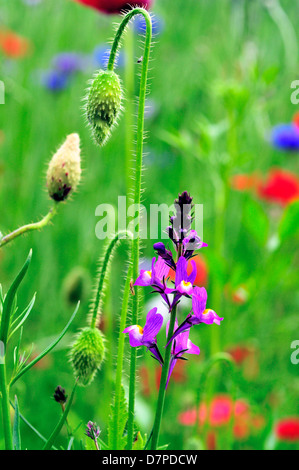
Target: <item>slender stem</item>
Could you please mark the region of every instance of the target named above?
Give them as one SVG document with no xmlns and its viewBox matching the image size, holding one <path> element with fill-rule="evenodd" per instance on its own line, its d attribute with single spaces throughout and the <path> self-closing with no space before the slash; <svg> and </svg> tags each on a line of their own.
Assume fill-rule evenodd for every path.
<svg viewBox="0 0 299 470">
<path fill-rule="evenodd" d="M 122 380 L 123 365 L 124 355 L 124 349 L 125 337 L 122 331 L 125 329 L 127 316 L 128 306 L 130 291 L 130 285 L 132 273 L 132 267 L 130 264 L 128 271 L 124 291 L 121 313 L 119 330 L 118 349 L 116 370 L 115 389 L 115 399 L 114 422 L 114 429 L 118 429 L 119 417 L 119 409 L 121 392 Z M 118 433 L 113 434 L 113 445 L 111 450 L 118 450 L 119 445 L 118 440 Z"/>
<path fill-rule="evenodd" d="M 160 383 L 156 412 L 155 420 L 152 433 L 151 450 L 157 450 L 159 436 L 162 417 L 163 413 L 165 398 L 167 378 L 168 376 L 170 360 L 171 354 L 172 342 L 166 348 Z M 167 342 L 168 343 L 173 334 L 175 322 L 176 314 L 176 307 L 171 313 L 170 320 Z"/>
<path fill-rule="evenodd" d="M 152 26 L 150 14 L 144 9 L 140 8 L 136 8 L 127 13 L 119 27 L 112 46 L 107 68 L 112 71 L 122 35 L 128 23 L 135 15 L 140 14 L 144 16 L 146 24 L 146 29 L 144 51 L 141 74 L 137 123 L 137 137 L 136 152 L 135 175 L 134 203 L 136 208 L 140 209 L 141 195 L 142 161 L 143 155 L 144 125 L 144 116 L 146 92 L 147 81 L 150 51 L 152 35 Z M 137 352 L 136 348 L 132 348 L 131 353 L 129 395 L 129 405 L 127 430 L 128 434 L 127 449 L 131 450 L 133 445 L 134 425 L 135 395 L 136 369 Z M 140 211 L 138 211 L 138 217 L 136 225 L 136 235 L 132 243 L 132 253 L 133 279 L 138 278 L 139 263 L 140 241 L 139 233 L 140 231 Z M 133 298 L 132 309 L 132 320 L 133 324 L 138 324 L 139 297 L 138 290 L 136 288 L 136 294 Z"/>
<path fill-rule="evenodd" d="M 98 281 L 98 285 L 97 287 L 96 294 L 91 314 L 91 319 L 90 324 L 91 328 L 95 328 L 97 320 L 99 320 L 99 308 L 105 281 L 106 276 L 110 261 L 111 261 L 111 257 L 116 246 L 120 239 L 126 236 L 132 237 L 131 232 L 123 231 L 119 231 L 111 240 L 105 252 Z"/>
<path fill-rule="evenodd" d="M 1 393 L 2 411 L 3 430 L 4 432 L 5 444 L 6 450 L 12 450 L 13 448 L 12 434 L 10 416 L 9 392 L 9 388 L 7 385 L 5 360 L 3 356 L 0 365 L 0 389 Z"/>
<path fill-rule="evenodd" d="M 125 124 L 125 164 L 126 186 L 126 193 L 131 195 L 132 177 L 132 158 L 133 154 L 134 132 L 133 126 L 134 122 L 135 103 L 134 102 L 135 81 L 134 72 L 134 31 L 129 27 L 125 39 L 125 43 L 126 61 L 124 81 L 125 85 L 126 95 Z"/>
<path fill-rule="evenodd" d="M 48 225 L 57 212 L 57 203 L 56 203 L 46 216 L 42 218 L 39 222 L 34 223 L 25 225 L 8 234 L 1 238 L 0 239 L 0 248 L 13 240 L 18 237 L 28 232 L 41 229 Z"/>
</svg>

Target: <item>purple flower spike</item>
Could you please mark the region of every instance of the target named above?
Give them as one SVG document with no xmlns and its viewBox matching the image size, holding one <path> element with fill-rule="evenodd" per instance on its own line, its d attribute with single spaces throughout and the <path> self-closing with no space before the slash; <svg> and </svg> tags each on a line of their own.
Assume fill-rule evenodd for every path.
<svg viewBox="0 0 299 470">
<path fill-rule="evenodd" d="M 156 337 L 160 330 L 162 326 L 163 322 L 163 316 L 157 312 L 157 308 L 154 308 L 149 311 L 147 316 L 146 321 L 144 328 L 138 325 L 128 326 L 122 333 L 129 333 L 129 339 L 131 347 L 145 346 L 152 354 L 155 359 L 157 359 L 160 364 L 163 364 L 163 359 L 158 349 L 157 344 Z"/>
<path fill-rule="evenodd" d="M 160 293 L 160 294 L 169 307 L 170 306 L 169 299 L 165 293 L 167 289 L 166 284 L 166 279 L 168 275 L 169 271 L 169 267 L 159 255 L 157 261 L 153 257 L 152 262 L 151 270 L 141 270 L 139 276 L 136 281 L 134 285 L 141 286 L 152 286 L 155 291 Z"/>
<path fill-rule="evenodd" d="M 193 326 L 201 323 L 210 324 L 217 323 L 215 324 L 220 325 L 220 323 L 223 319 L 218 316 L 214 311 L 210 309 L 206 309 L 207 295 L 206 289 L 202 286 L 201 288 L 196 286 L 193 291 L 192 300 L 192 306 L 194 314 L 189 314 L 182 324 L 175 330 L 174 334 L 171 339 L 166 346 L 172 341 L 180 334 L 188 330 Z"/>
<path fill-rule="evenodd" d="M 183 356 L 184 353 L 190 354 L 194 354 L 199 355 L 200 351 L 199 347 L 192 343 L 189 337 L 190 330 L 184 332 L 179 334 L 173 342 L 171 350 L 171 357 L 166 386 L 165 388 L 167 389 L 170 378 L 176 363 L 178 359 L 187 360 Z M 176 330 L 178 326 L 177 320 L 175 323 Z M 169 323 L 167 329 L 167 336 L 168 334 Z"/>
<path fill-rule="evenodd" d="M 172 305 L 172 309 L 178 301 L 182 295 L 191 296 L 193 292 L 193 284 L 196 278 L 197 270 L 195 261 L 191 260 L 192 267 L 192 271 L 190 275 L 188 275 L 187 270 L 187 261 L 185 257 L 181 256 L 177 262 L 175 282 L 175 289 L 168 288 L 164 291 L 168 294 L 171 293 L 175 293 L 174 299 Z"/>
</svg>

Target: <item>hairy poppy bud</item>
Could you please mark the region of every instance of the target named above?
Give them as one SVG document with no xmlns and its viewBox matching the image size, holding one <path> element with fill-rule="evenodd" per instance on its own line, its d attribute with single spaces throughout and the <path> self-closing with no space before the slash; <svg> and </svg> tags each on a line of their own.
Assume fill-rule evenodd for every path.
<svg viewBox="0 0 299 470">
<path fill-rule="evenodd" d="M 86 113 L 87 119 L 92 129 L 92 132 L 95 140 L 99 145 L 103 145 L 109 137 L 111 132 L 112 127 L 116 124 L 117 119 L 121 110 L 122 90 L 120 80 L 117 74 L 112 71 L 106 71 L 100 70 L 92 82 L 87 96 Z"/>
<path fill-rule="evenodd" d="M 47 186 L 50 197 L 58 202 L 65 200 L 68 196 L 70 192 L 75 190 L 80 180 L 81 174 L 80 158 L 79 135 L 74 133 L 68 136 L 63 144 L 54 155 L 50 161 L 47 173 Z"/>
<path fill-rule="evenodd" d="M 79 333 L 76 340 L 72 346 L 70 356 L 74 371 L 75 377 L 78 378 L 78 383 L 81 385 L 86 386 L 90 384 L 94 378 L 97 371 L 100 367 L 104 359 L 105 354 L 104 339 L 103 334 L 96 328 L 86 327 Z"/>
</svg>

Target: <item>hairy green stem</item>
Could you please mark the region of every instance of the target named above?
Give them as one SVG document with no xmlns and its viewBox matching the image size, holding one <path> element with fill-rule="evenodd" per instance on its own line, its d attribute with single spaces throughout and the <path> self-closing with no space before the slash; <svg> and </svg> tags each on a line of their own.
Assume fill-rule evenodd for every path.
<svg viewBox="0 0 299 470">
<path fill-rule="evenodd" d="M 41 229 L 48 225 L 57 212 L 57 202 L 53 207 L 45 217 L 44 217 L 38 222 L 25 225 L 6 235 L 1 238 L 0 239 L 0 248 L 5 245 L 12 241 L 18 237 L 28 232 Z"/>
<path fill-rule="evenodd" d="M 2 411 L 2 415 L 3 429 L 5 441 L 5 446 L 6 450 L 13 450 L 12 431 L 11 427 L 10 414 L 9 391 L 9 387 L 7 386 L 6 371 L 5 361 L 4 357 L 0 357 L 0 389 L 1 393 Z"/>
<path fill-rule="evenodd" d="M 118 348 L 117 361 L 116 368 L 115 391 L 115 398 L 114 421 L 114 429 L 118 429 L 119 419 L 119 408 L 121 396 L 122 378 L 123 369 L 124 353 L 125 335 L 122 333 L 126 326 L 127 315 L 129 299 L 130 292 L 130 288 L 132 272 L 132 267 L 130 264 L 128 271 L 125 285 L 124 290 L 121 313 L 119 329 Z M 118 433 L 114 433 L 112 437 L 113 441 L 112 450 L 119 450 Z"/>
<path fill-rule="evenodd" d="M 123 238 L 127 236 L 132 237 L 131 232 L 123 231 L 119 231 L 111 240 L 105 252 L 98 281 L 98 285 L 96 290 L 96 294 L 91 314 L 91 319 L 90 324 L 91 328 L 96 328 L 96 323 L 99 318 L 99 308 L 106 276 L 110 261 L 114 250 L 118 242 Z"/>
<path fill-rule="evenodd" d="M 170 360 L 171 354 L 172 342 L 170 342 L 166 348 L 160 383 L 159 392 L 156 411 L 155 419 L 152 433 L 151 446 L 151 450 L 156 450 L 158 445 L 159 436 L 164 406 L 167 380 L 169 369 Z M 173 334 L 174 330 L 176 315 L 176 309 L 175 307 L 171 313 L 170 321 L 167 339 L 167 343 L 169 342 Z"/>
<path fill-rule="evenodd" d="M 145 9 L 139 8 L 134 8 L 126 14 L 121 23 L 115 37 L 111 50 L 107 68 L 112 72 L 120 41 L 122 36 L 128 23 L 135 15 L 140 14 L 144 16 L 146 24 L 146 30 L 140 84 L 137 124 L 137 137 L 136 152 L 135 175 L 134 202 L 136 209 L 138 212 L 136 227 L 136 236 L 133 240 L 132 245 L 132 271 L 133 279 L 138 278 L 139 264 L 140 240 L 139 234 L 140 230 L 140 214 L 141 190 L 142 165 L 144 133 L 144 117 L 146 93 L 148 71 L 152 34 L 152 24 L 150 15 Z M 137 350 L 133 347 L 131 351 L 130 374 L 129 397 L 128 423 L 127 428 L 128 434 L 127 449 L 131 450 L 133 446 L 134 430 L 135 391 Z M 138 289 L 136 289 L 136 294 L 133 298 L 132 309 L 132 324 L 138 324 L 138 313 L 139 307 L 138 296 Z"/>
</svg>

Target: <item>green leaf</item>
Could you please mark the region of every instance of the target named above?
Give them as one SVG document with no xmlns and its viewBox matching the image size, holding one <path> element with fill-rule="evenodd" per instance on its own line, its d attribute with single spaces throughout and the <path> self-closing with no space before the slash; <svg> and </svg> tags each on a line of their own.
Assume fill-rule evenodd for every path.
<svg viewBox="0 0 299 470">
<path fill-rule="evenodd" d="M 17 396 L 15 396 L 15 410 L 13 426 L 13 446 L 14 450 L 21 450 L 21 444 L 20 425 L 20 417 L 18 403 Z"/>
<path fill-rule="evenodd" d="M 64 336 L 68 330 L 77 313 L 79 308 L 80 303 L 79 301 L 74 312 L 69 321 L 61 333 L 47 348 L 32 361 L 25 367 L 11 380 L 11 384 L 9 385 L 12 385 L 25 373 L 39 361 L 55 347 L 60 341 Z"/>
<path fill-rule="evenodd" d="M 32 256 L 32 250 L 30 250 L 29 254 L 25 263 L 21 270 L 13 282 L 8 291 L 3 304 L 3 309 L 1 321 L 0 335 L 0 339 L 6 346 L 8 334 L 9 329 L 11 312 L 13 307 L 17 290 L 25 275 L 28 269 Z"/>
<path fill-rule="evenodd" d="M 10 332 L 9 333 L 8 340 L 12 337 L 15 332 L 22 326 L 28 317 L 34 305 L 36 299 L 36 295 L 35 293 L 32 299 L 28 305 L 24 310 L 12 323 L 10 328 L 13 328 L 16 323 L 18 325 Z"/>
<path fill-rule="evenodd" d="M 136 439 L 133 444 L 133 451 L 136 450 L 143 450 L 144 448 L 145 442 L 143 441 L 146 441 L 146 435 L 144 439 L 143 439 L 140 432 L 138 431 Z"/>
<path fill-rule="evenodd" d="M 74 387 L 71 395 L 69 399 L 65 408 L 65 410 L 57 424 L 51 435 L 47 441 L 43 448 L 43 450 L 47 450 L 51 449 L 51 448 L 54 443 L 56 438 L 60 432 L 66 420 L 72 404 L 75 392 L 77 386 L 77 382 Z"/>
<path fill-rule="evenodd" d="M 257 202 L 253 200 L 249 199 L 245 204 L 243 215 L 243 223 L 248 232 L 259 246 L 265 246 L 268 237 L 269 227 L 269 220 L 266 213 L 261 205 Z"/>
<path fill-rule="evenodd" d="M 121 393 L 117 404 L 114 397 L 111 406 L 111 411 L 109 419 L 108 430 L 108 445 L 109 449 L 114 450 L 123 450 L 126 445 L 126 439 L 124 435 L 124 432 L 128 417 L 127 404 L 125 397 L 125 394 L 123 386 L 121 388 Z"/>
<path fill-rule="evenodd" d="M 299 234 L 299 226 L 298 222 L 299 218 L 299 201 L 295 201 L 287 206 L 282 217 L 279 227 L 279 237 L 281 242 L 285 242 L 286 240 Z"/>
</svg>

